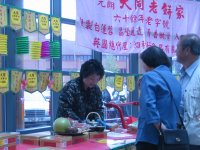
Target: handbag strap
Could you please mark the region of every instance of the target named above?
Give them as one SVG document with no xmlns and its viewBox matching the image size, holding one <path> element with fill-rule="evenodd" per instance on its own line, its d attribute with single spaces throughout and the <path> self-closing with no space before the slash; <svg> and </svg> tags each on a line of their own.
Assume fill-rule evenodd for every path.
<svg viewBox="0 0 200 150">
<path fill-rule="evenodd" d="M 180 121 L 183 129 L 185 129 L 185 127 L 181 116 L 177 106 L 174 100 L 172 92 L 170 87 L 168 83 L 161 73 L 155 70 L 153 71 L 155 72 L 163 79 L 167 86 L 170 92 L 170 95 L 173 102 L 175 106 L 177 112 L 179 116 Z"/>
</svg>

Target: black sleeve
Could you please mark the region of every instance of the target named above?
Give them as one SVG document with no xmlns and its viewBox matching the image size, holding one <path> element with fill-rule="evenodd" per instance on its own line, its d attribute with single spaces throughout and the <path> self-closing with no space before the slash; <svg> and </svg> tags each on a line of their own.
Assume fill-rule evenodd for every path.
<svg viewBox="0 0 200 150">
<path fill-rule="evenodd" d="M 58 105 L 57 114 L 57 118 L 60 117 L 69 117 L 76 120 L 80 120 L 80 118 L 73 112 L 72 107 L 73 109 L 73 105 L 75 98 L 75 93 L 76 89 L 74 88 L 76 88 L 73 84 L 67 83 L 64 87 L 59 97 Z"/>
</svg>

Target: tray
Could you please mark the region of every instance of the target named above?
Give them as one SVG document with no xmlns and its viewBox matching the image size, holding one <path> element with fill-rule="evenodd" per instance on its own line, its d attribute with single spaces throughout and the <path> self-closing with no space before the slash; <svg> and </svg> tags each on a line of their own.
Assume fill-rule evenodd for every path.
<svg viewBox="0 0 200 150">
<path fill-rule="evenodd" d="M 83 131 L 79 131 L 76 133 L 68 133 L 58 132 L 54 132 L 55 134 L 62 135 L 73 136 L 77 136 L 82 135 L 90 130 L 85 130 Z"/>
</svg>

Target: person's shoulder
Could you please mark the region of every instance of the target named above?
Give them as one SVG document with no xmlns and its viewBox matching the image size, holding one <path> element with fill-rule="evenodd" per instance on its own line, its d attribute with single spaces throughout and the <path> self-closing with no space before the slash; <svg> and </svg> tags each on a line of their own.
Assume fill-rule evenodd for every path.
<svg viewBox="0 0 200 150">
<path fill-rule="evenodd" d="M 96 85 L 90 89 L 93 91 L 100 92 L 101 92 L 100 87 L 97 85 Z"/>
<path fill-rule="evenodd" d="M 80 84 L 80 80 L 78 78 L 74 78 L 76 79 L 73 79 L 69 81 L 65 84 L 65 87 L 78 87 Z"/>
<path fill-rule="evenodd" d="M 156 72 L 152 70 L 152 71 L 145 72 L 142 77 L 143 78 L 148 79 L 152 79 L 156 78 L 157 74 Z"/>
</svg>

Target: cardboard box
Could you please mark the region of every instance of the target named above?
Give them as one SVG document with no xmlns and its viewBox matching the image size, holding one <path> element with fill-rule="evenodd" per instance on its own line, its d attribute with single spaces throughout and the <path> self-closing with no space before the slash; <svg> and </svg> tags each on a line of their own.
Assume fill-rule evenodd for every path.
<svg viewBox="0 0 200 150">
<path fill-rule="evenodd" d="M 92 139 L 103 139 L 107 138 L 107 132 L 89 132 L 89 138 Z"/>
<path fill-rule="evenodd" d="M 0 147 L 0 150 L 16 150 L 16 143 L 11 143 L 13 144 L 10 144 Z"/>
<path fill-rule="evenodd" d="M 41 147 L 37 148 L 32 148 L 28 150 L 65 150 L 66 148 L 65 149 L 61 148 L 51 147 Z"/>
<path fill-rule="evenodd" d="M 57 147 L 66 147 L 67 145 L 71 145 L 72 143 L 72 137 L 70 136 L 63 136 L 59 135 L 56 135 L 52 136 L 48 136 L 40 139 L 40 146 L 44 146 Z"/>
<path fill-rule="evenodd" d="M 0 148 L 5 147 L 7 147 L 13 145 L 19 144 L 19 133 L 17 132 L 6 132 L 4 133 L 0 133 Z"/>
<path fill-rule="evenodd" d="M 89 135 L 86 131 L 84 134 L 80 135 L 72 136 L 72 144 L 75 144 L 83 142 L 88 140 L 89 139 Z"/>
<path fill-rule="evenodd" d="M 26 144 L 34 145 L 38 145 L 39 146 L 40 145 L 39 141 L 40 143 L 40 138 L 47 137 L 45 136 L 49 136 L 52 134 L 49 132 L 42 132 L 38 133 L 26 134 L 20 136 L 20 139 L 21 143 Z"/>
</svg>

